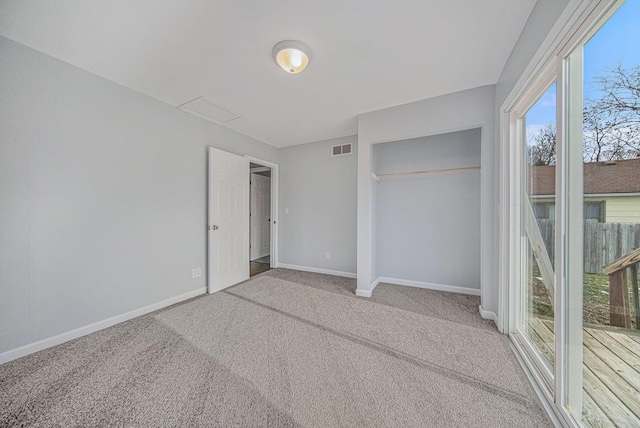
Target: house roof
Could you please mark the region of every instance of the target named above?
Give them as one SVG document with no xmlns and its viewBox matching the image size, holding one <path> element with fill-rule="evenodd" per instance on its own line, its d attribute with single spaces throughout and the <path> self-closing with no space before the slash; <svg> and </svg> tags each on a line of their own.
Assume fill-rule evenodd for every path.
<svg viewBox="0 0 640 428">
<path fill-rule="evenodd" d="M 584 164 L 584 194 L 633 193 L 640 193 L 640 158 L 626 160 L 606 162 L 594 162 Z M 532 195 L 548 195 L 555 194 L 555 166 L 533 166 Z"/>
</svg>

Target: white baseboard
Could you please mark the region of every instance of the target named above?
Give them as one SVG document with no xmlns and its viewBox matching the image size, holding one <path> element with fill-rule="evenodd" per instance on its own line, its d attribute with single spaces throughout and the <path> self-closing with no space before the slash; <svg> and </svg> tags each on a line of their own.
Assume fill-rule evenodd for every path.
<svg viewBox="0 0 640 428">
<path fill-rule="evenodd" d="M 277 263 L 279 268 L 284 268 L 288 269 L 301 271 L 318 273 L 331 275 L 344 277 L 351 278 L 355 278 L 357 277 L 356 273 L 339 271 L 317 268 L 297 265 L 281 263 Z"/>
<path fill-rule="evenodd" d="M 481 304 L 479 307 L 479 312 L 482 318 L 485 319 L 492 320 L 497 326 L 498 322 L 498 318 L 496 313 L 491 311 L 484 310 Z"/>
<path fill-rule="evenodd" d="M 356 289 L 356 293 L 355 293 L 357 296 L 370 298 L 372 295 L 372 291 L 370 290 Z"/>
<path fill-rule="evenodd" d="M 0 353 L 0 364 L 2 364 L 27 355 L 58 345 L 103 329 L 134 318 L 206 293 L 206 288 L 202 288 L 182 294 L 160 302 L 119 315 L 100 321 L 45 339 L 7 351 Z"/>
<path fill-rule="evenodd" d="M 362 297 L 368 297 L 368 298 L 372 297 L 372 293 L 373 291 L 380 282 L 381 278 L 379 276 L 371 285 L 371 289 L 369 290 L 360 289 L 356 289 L 356 295 Z"/>
<path fill-rule="evenodd" d="M 481 296 L 480 295 L 481 290 L 470 288 L 457 286 L 423 282 L 418 281 L 398 279 L 396 278 L 381 277 L 376 281 L 380 282 L 422 288 L 456 293 Z"/>
</svg>

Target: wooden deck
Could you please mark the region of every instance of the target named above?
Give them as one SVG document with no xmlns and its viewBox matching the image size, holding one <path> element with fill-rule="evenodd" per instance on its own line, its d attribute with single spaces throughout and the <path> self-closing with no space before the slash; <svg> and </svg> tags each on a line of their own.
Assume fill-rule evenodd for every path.
<svg viewBox="0 0 640 428">
<path fill-rule="evenodd" d="M 634 332 L 624 333 L 620 330 L 616 331 L 585 327 L 583 343 L 583 424 L 587 427 L 640 427 L 640 335 Z M 552 361 L 553 337 L 553 321 L 535 318 L 529 321 L 529 325 L 532 329 L 530 336 L 548 361 Z"/>
</svg>

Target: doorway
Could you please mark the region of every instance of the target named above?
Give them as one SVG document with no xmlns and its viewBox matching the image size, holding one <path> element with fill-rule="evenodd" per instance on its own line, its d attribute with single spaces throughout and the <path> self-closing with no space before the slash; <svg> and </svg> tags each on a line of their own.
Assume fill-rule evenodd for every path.
<svg viewBox="0 0 640 428">
<path fill-rule="evenodd" d="M 278 241 L 277 223 L 278 211 L 278 165 L 248 156 L 241 156 L 211 147 L 207 150 L 209 155 L 208 170 L 207 255 L 207 284 L 209 294 L 219 291 L 243 281 L 254 275 L 251 265 L 251 226 L 250 222 L 251 204 L 251 169 L 254 168 L 253 174 L 267 175 L 269 193 L 262 205 L 266 207 L 263 216 L 267 224 L 261 226 L 267 231 L 261 234 L 265 243 L 262 254 L 254 254 L 255 258 L 269 257 L 256 267 L 261 272 L 277 267 Z"/>
<path fill-rule="evenodd" d="M 256 185 L 256 201 L 250 196 L 250 220 L 254 211 L 256 212 L 255 233 L 250 226 L 250 242 L 249 255 L 247 261 L 250 265 L 250 273 L 251 277 L 278 267 L 278 182 L 279 172 L 277 164 L 249 156 L 245 156 L 250 162 L 249 167 L 250 189 L 254 182 L 253 177 L 259 177 L 255 180 L 261 183 L 259 191 Z M 257 195 L 262 195 L 258 199 Z"/>
<path fill-rule="evenodd" d="M 250 162 L 250 211 L 249 215 L 250 221 L 250 277 L 268 271 L 271 267 L 271 184 L 272 168 L 256 163 Z"/>
</svg>

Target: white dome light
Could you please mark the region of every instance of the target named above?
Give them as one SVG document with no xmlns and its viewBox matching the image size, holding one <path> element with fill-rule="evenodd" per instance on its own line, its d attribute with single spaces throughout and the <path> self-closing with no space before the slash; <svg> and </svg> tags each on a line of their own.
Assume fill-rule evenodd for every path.
<svg viewBox="0 0 640 428">
<path fill-rule="evenodd" d="M 297 74 L 304 70 L 308 64 L 310 56 L 308 47 L 300 42 L 292 41 L 282 41 L 275 45 L 272 52 L 274 60 L 282 69 L 291 74 Z"/>
</svg>

